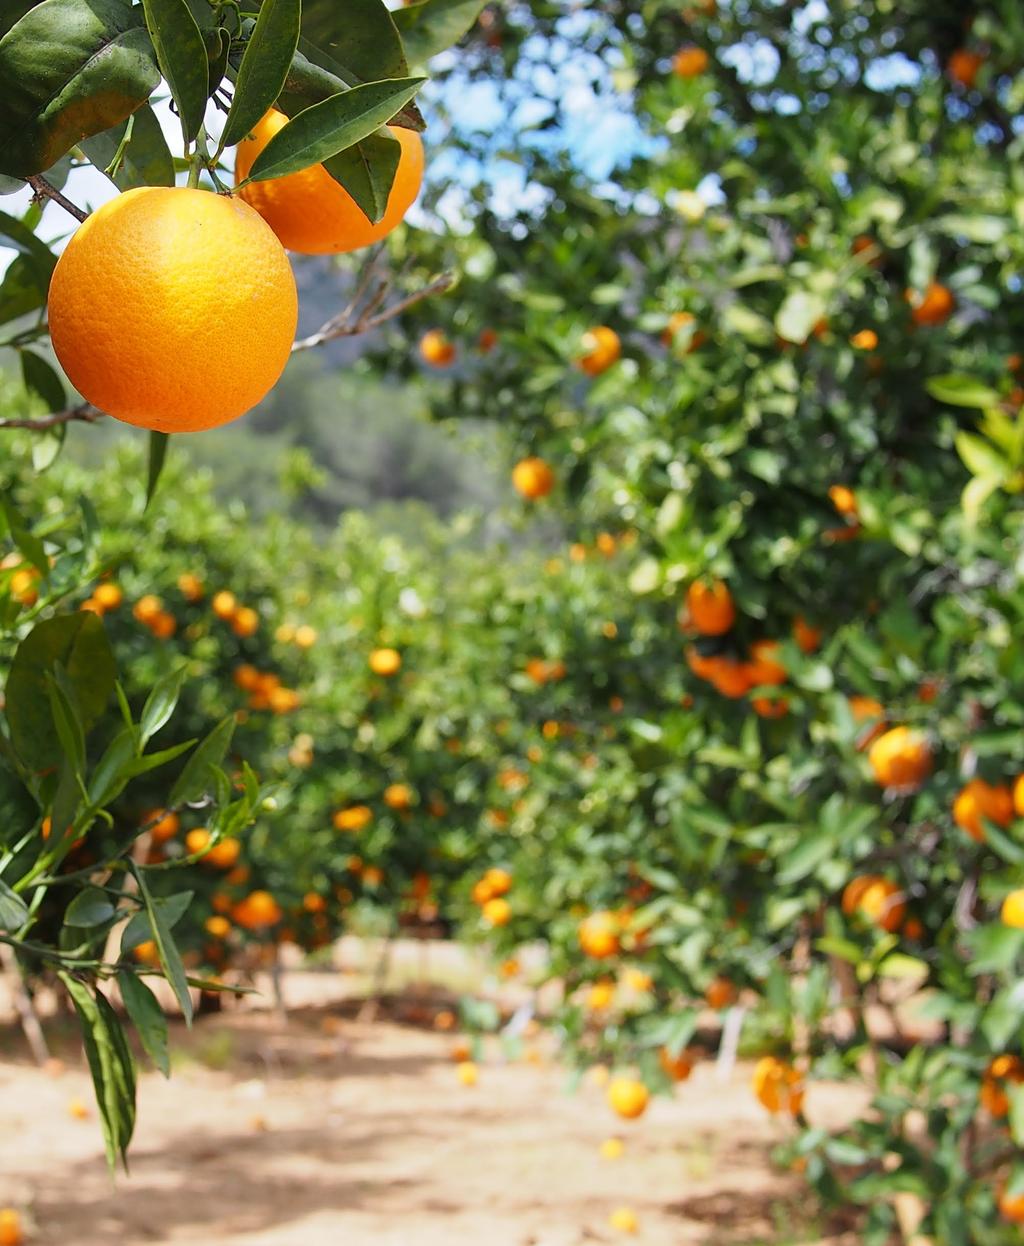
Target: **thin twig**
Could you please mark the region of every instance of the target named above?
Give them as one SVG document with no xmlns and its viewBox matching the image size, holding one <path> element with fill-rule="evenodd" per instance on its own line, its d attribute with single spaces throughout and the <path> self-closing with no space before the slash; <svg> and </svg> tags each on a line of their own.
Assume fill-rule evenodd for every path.
<svg viewBox="0 0 1024 1246">
<path fill-rule="evenodd" d="M 40 175 L 32 175 L 25 179 L 35 192 L 34 197 L 37 202 L 45 198 L 52 200 L 80 222 L 84 222 L 89 214 L 70 201 L 55 187 Z"/>
<path fill-rule="evenodd" d="M 390 284 L 385 283 L 375 291 L 368 303 L 353 321 L 350 308 L 348 315 L 338 316 L 327 322 L 316 332 L 308 337 L 296 340 L 292 347 L 293 353 L 319 346 L 334 339 L 361 334 L 377 328 L 422 300 L 450 289 L 454 282 L 454 273 L 445 273 L 423 288 L 399 300 L 376 314 L 371 314 L 387 293 Z"/>
<path fill-rule="evenodd" d="M 36 432 L 45 431 L 75 421 L 93 423 L 105 414 L 88 403 L 84 403 L 66 410 L 35 418 L 0 418 L 0 429 L 24 429 Z"/>
</svg>

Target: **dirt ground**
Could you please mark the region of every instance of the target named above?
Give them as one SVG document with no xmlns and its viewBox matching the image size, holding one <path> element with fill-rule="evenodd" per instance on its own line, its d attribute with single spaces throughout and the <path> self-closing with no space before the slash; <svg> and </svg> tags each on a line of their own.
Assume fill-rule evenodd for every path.
<svg viewBox="0 0 1024 1246">
<path fill-rule="evenodd" d="M 175 1070 L 169 1082 L 150 1072 L 140 1079 L 138 1125 L 129 1175 L 107 1175 L 87 1071 L 70 1034 L 63 1041 L 56 1022 L 50 1033 L 67 1069 L 54 1078 L 29 1063 L 14 1030 L 0 1031 L 0 1203 L 23 1208 L 33 1246 L 148 1246 L 181 1242 L 245 1246 L 580 1246 L 626 1240 L 651 1246 L 853 1246 L 853 1235 L 824 1237 L 796 1183 L 772 1168 L 768 1154 L 782 1133 L 749 1093 L 749 1068 L 741 1065 L 724 1084 L 712 1065 L 700 1066 L 672 1100 L 656 1099 L 642 1120 L 626 1128 L 606 1109 L 600 1089 L 586 1084 L 569 1094 L 565 1075 L 555 1062 L 505 1064 L 497 1044 L 488 1050 L 475 1088 L 460 1086 L 450 1057 L 451 1037 L 398 1021 L 408 1007 L 373 1021 L 359 1018 L 353 985 L 335 972 L 289 974 L 287 1022 L 259 1003 L 201 1019 L 190 1034 L 177 1025 L 172 1036 Z M 839 1089 L 815 1087 L 809 1107 L 812 1119 L 825 1125 L 849 1111 L 849 1097 Z M 609 1227 L 609 1212 L 623 1204 L 636 1211 L 640 1231 L 627 1239 Z M 625 1137 L 625 1155 L 603 1160 L 599 1143 L 613 1133 Z M 68 1113 L 74 1098 L 90 1105 L 86 1120 Z"/>
</svg>

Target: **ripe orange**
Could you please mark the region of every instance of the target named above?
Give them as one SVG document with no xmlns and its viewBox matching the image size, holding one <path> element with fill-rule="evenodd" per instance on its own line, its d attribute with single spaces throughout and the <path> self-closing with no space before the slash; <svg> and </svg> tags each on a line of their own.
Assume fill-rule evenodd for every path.
<svg viewBox="0 0 1024 1246">
<path fill-rule="evenodd" d="M 456 1070 L 458 1079 L 463 1086 L 468 1087 L 472 1087 L 476 1085 L 478 1080 L 478 1069 L 475 1063 L 467 1060 L 459 1062 Z"/>
<path fill-rule="evenodd" d="M 731 1006 L 736 1001 L 738 993 L 734 984 L 724 977 L 717 977 L 710 984 L 705 992 L 705 1001 L 710 1009 L 721 1010 Z"/>
<path fill-rule="evenodd" d="M 501 896 L 507 894 L 512 888 L 512 876 L 507 870 L 497 867 L 491 867 L 484 876 L 492 896 Z"/>
<path fill-rule="evenodd" d="M 242 901 L 234 907 L 232 915 L 238 924 L 251 931 L 269 927 L 280 921 L 283 915 L 281 909 L 272 895 L 264 890 L 258 890 L 251 893 Z"/>
<path fill-rule="evenodd" d="M 911 318 L 915 324 L 923 326 L 934 326 L 945 322 L 955 309 L 955 300 L 951 291 L 941 283 L 931 282 L 924 292 L 908 289 L 905 294 L 906 299 L 911 308 Z"/>
<path fill-rule="evenodd" d="M 93 600 L 104 610 L 113 610 L 120 606 L 123 600 L 123 593 L 120 587 L 112 583 L 104 583 L 97 586 L 93 594 Z"/>
<path fill-rule="evenodd" d="M 780 648 L 778 642 L 767 640 L 760 640 L 751 645 L 751 660 L 747 664 L 747 672 L 752 686 L 777 686 L 786 682 L 788 675 L 786 668 L 776 658 Z"/>
<path fill-rule="evenodd" d="M 235 199 L 191 188 L 143 187 L 127 191 L 92 213 L 76 232 L 57 262 L 49 289 L 49 324 L 54 350 L 73 385 L 91 404 L 128 423 L 168 433 L 195 431 L 224 424 L 254 407 L 277 382 L 289 358 L 297 322 L 297 294 L 288 259 L 273 233 L 253 209 Z"/>
<path fill-rule="evenodd" d="M 620 923 L 614 914 L 607 911 L 598 911 L 591 914 L 581 922 L 578 931 L 578 938 L 582 949 L 587 955 L 597 959 L 607 959 L 617 954 L 620 946 L 619 939 Z"/>
<path fill-rule="evenodd" d="M 974 778 L 963 787 L 953 802 L 953 821 L 977 842 L 984 842 L 986 837 L 983 819 L 988 820 L 1003 828 L 1007 827 L 1013 819 L 1014 811 L 1013 796 L 1009 787 L 1002 785 L 991 785 L 979 778 Z"/>
<path fill-rule="evenodd" d="M 1024 817 L 1024 775 L 1019 775 L 1015 781 L 1013 787 L 1013 801 L 1015 814 L 1019 817 Z"/>
<path fill-rule="evenodd" d="M 666 1074 L 675 1082 L 681 1082 L 687 1080 L 692 1072 L 694 1060 L 686 1051 L 681 1052 L 675 1056 L 671 1056 L 667 1048 L 662 1048 L 659 1053 L 659 1063 Z"/>
<path fill-rule="evenodd" d="M 666 327 L 662 333 L 661 342 L 667 347 L 672 346 L 678 334 L 696 324 L 696 318 L 692 312 L 683 311 L 672 314 Z M 707 334 L 694 328 L 686 349 L 687 354 L 694 352 L 707 341 Z"/>
<path fill-rule="evenodd" d="M 607 1089 L 607 1101 L 612 1110 L 625 1119 L 636 1119 L 645 1112 L 649 1101 L 649 1093 L 643 1082 L 631 1077 L 620 1077 L 612 1080 Z"/>
<path fill-rule="evenodd" d="M 1009 1099 L 1003 1084 L 1007 1082 L 1016 1085 L 1024 1084 L 1024 1061 L 1014 1055 L 1004 1054 L 995 1057 L 991 1060 L 982 1081 L 980 1092 L 981 1103 L 991 1115 L 998 1118 L 1005 1117 L 1009 1111 Z"/>
<path fill-rule="evenodd" d="M 871 329 L 862 329 L 852 335 L 850 339 L 850 344 L 856 349 L 866 351 L 873 351 L 877 348 L 879 341 L 877 332 Z"/>
<path fill-rule="evenodd" d="M 206 919 L 204 923 L 204 928 L 208 934 L 217 939 L 225 939 L 231 930 L 231 924 L 226 917 L 219 915 L 215 915 Z"/>
<path fill-rule="evenodd" d="M 1001 907 L 1001 919 L 1004 924 L 1011 927 L 1024 929 L 1024 889 L 1017 889 L 1009 893 L 1005 898 Z"/>
<path fill-rule="evenodd" d="M 847 486 L 839 484 L 833 484 L 828 491 L 828 496 L 839 513 L 847 517 L 856 517 L 859 512 L 855 492 Z"/>
<path fill-rule="evenodd" d="M 820 646 L 822 635 L 822 629 L 812 626 L 801 616 L 797 616 L 793 623 L 793 636 L 799 648 L 806 654 L 810 654 L 816 651 Z"/>
<path fill-rule="evenodd" d="M 926 737 L 919 731 L 900 725 L 884 733 L 872 744 L 868 753 L 868 759 L 877 781 L 882 787 L 905 791 L 912 791 L 919 787 L 931 771 L 931 752 Z"/>
<path fill-rule="evenodd" d="M 19 1212 L 12 1208 L 2 1208 L 0 1212 L 0 1246 L 21 1246 L 24 1241 Z"/>
<path fill-rule="evenodd" d="M 608 326 L 597 326 L 584 334 L 582 344 L 585 353 L 576 360 L 578 365 L 588 376 L 597 376 L 617 362 L 621 355 L 621 343 L 618 334 Z"/>
<path fill-rule="evenodd" d="M 426 332 L 420 340 L 419 349 L 421 357 L 428 365 L 438 368 L 446 368 L 454 362 L 457 353 L 455 345 L 450 342 L 443 331 L 435 328 Z"/>
<path fill-rule="evenodd" d="M 149 826 L 149 833 L 152 841 L 158 844 L 163 843 L 173 838 L 179 830 L 180 821 L 177 813 L 158 810 L 151 810 L 141 815 L 140 826 Z"/>
<path fill-rule="evenodd" d="M 765 1108 L 772 1113 L 786 1111 L 795 1116 L 802 1110 L 804 1093 L 802 1076 L 795 1068 L 776 1057 L 766 1056 L 758 1061 L 753 1075 L 752 1084 L 755 1095 Z"/>
<path fill-rule="evenodd" d="M 735 699 L 744 696 L 753 685 L 748 665 L 725 657 L 712 659 L 714 665 L 708 678 L 717 691 L 727 697 Z"/>
<path fill-rule="evenodd" d="M 400 653 L 393 648 L 379 648 L 372 651 L 369 656 L 368 663 L 372 673 L 382 677 L 389 677 L 394 675 L 401 669 L 402 661 Z"/>
<path fill-rule="evenodd" d="M 982 54 L 965 49 L 958 49 L 951 54 L 947 63 L 946 70 L 950 80 L 968 89 L 973 88 L 978 73 L 985 59 Z"/>
<path fill-rule="evenodd" d="M 625 1146 L 624 1142 L 621 1138 L 615 1137 L 610 1137 L 601 1142 L 600 1151 L 601 1157 L 608 1160 L 612 1160 L 620 1158 L 624 1154 Z"/>
<path fill-rule="evenodd" d="M 412 794 L 408 785 L 401 783 L 396 783 L 388 786 L 384 791 L 383 798 L 386 805 L 395 810 L 405 810 L 411 806 Z"/>
<path fill-rule="evenodd" d="M 490 353 L 498 344 L 498 336 L 495 330 L 488 328 L 484 328 L 478 336 L 477 345 L 479 351 L 484 354 Z"/>
<path fill-rule="evenodd" d="M 1024 1224 L 1024 1194 L 1011 1195 L 1004 1189 L 999 1196 L 998 1204 L 1000 1212 L 1004 1218 L 1014 1223 Z"/>
<path fill-rule="evenodd" d="M 332 819 L 334 827 L 339 831 L 358 832 L 366 828 L 372 820 L 372 811 L 367 805 L 355 805 L 336 812 Z"/>
<path fill-rule="evenodd" d="M 250 184 L 238 192 L 267 222 L 285 248 L 305 254 L 334 254 L 348 252 L 376 243 L 394 230 L 402 221 L 420 191 L 424 168 L 424 151 L 419 134 L 403 127 L 388 127 L 401 146 L 399 164 L 383 218 L 373 225 L 345 189 L 319 164 L 279 178 Z M 255 127 L 250 138 L 243 140 L 236 149 L 235 182 L 247 177 L 258 154 L 289 120 L 284 114 L 272 109 Z"/>
<path fill-rule="evenodd" d="M 736 619 L 735 607 L 728 586 L 720 581 L 703 582 L 698 580 L 691 583 L 687 592 L 686 603 L 693 626 L 703 635 L 720 635 L 730 631 Z"/>
<path fill-rule="evenodd" d="M 846 916 L 851 917 L 857 912 L 862 913 L 867 920 L 893 934 L 902 924 L 907 910 L 902 898 L 902 891 L 898 884 L 879 875 L 865 874 L 852 879 L 844 889 L 841 900 L 841 909 Z"/>
<path fill-rule="evenodd" d="M 486 901 L 482 907 L 482 917 L 487 924 L 493 927 L 500 927 L 508 924 L 512 916 L 511 906 L 507 900 L 501 897 L 494 897 Z"/>
<path fill-rule="evenodd" d="M 695 78 L 706 71 L 709 61 L 708 53 L 703 49 L 692 45 L 681 48 L 674 56 L 672 66 L 674 74 L 684 79 Z"/>
<path fill-rule="evenodd" d="M 553 490 L 555 483 L 555 475 L 552 469 L 543 459 L 534 456 L 525 458 L 516 464 L 512 472 L 512 482 L 515 489 L 526 499 L 535 500 L 548 496 Z"/>
<path fill-rule="evenodd" d="M 609 1224 L 611 1228 L 619 1232 L 631 1235 L 636 1234 L 638 1230 L 638 1220 L 634 1211 L 630 1207 L 622 1206 L 613 1210 L 609 1217 Z"/>
<path fill-rule="evenodd" d="M 312 626 L 306 625 L 300 625 L 294 630 L 294 634 L 291 638 L 299 649 L 309 649 L 315 644 L 318 638 L 318 633 Z M 277 639 L 282 639 L 279 635 Z"/>
<path fill-rule="evenodd" d="M 188 601 L 193 603 L 202 599 L 205 591 L 202 580 L 197 576 L 191 573 L 184 573 L 179 576 L 177 581 L 179 589 Z"/>
<path fill-rule="evenodd" d="M 227 590 L 221 590 L 216 593 L 212 599 L 211 606 L 214 613 L 219 619 L 228 621 L 233 618 L 238 608 L 237 600 L 234 594 Z"/>
<path fill-rule="evenodd" d="M 250 607 L 240 606 L 234 614 L 231 620 L 231 628 L 235 635 L 241 638 L 252 637 L 259 629 L 259 616 L 256 610 Z"/>
<path fill-rule="evenodd" d="M 147 626 L 161 611 L 162 603 L 160 598 L 150 593 L 140 598 L 133 608 L 132 612 L 137 621 Z"/>
<path fill-rule="evenodd" d="M 586 1006 L 591 1011 L 602 1011 L 610 1007 L 615 997 L 615 983 L 609 979 L 604 979 L 592 984 L 586 993 Z"/>
</svg>

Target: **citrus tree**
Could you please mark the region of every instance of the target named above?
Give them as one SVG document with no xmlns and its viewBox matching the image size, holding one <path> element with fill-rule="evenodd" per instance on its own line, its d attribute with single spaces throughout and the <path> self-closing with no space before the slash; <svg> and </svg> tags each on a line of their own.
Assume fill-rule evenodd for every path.
<svg viewBox="0 0 1024 1246">
<path fill-rule="evenodd" d="M 174 932 L 195 907 L 181 871 L 201 861 L 228 864 L 243 831 L 272 810 L 273 799 L 232 737 L 242 714 L 217 691 L 185 687 L 189 663 L 171 660 L 169 643 L 181 624 L 196 642 L 192 672 L 226 659 L 197 618 L 203 591 L 195 568 L 181 570 L 174 604 L 146 592 L 130 605 L 138 631 L 126 636 L 108 624 L 130 608 L 119 576 L 129 543 L 96 520 L 101 482 L 82 482 L 80 496 L 40 491 L 31 476 L 51 464 L 69 423 L 109 415 L 151 431 L 147 488 L 133 495 L 131 518 L 139 525 L 164 463 L 168 434 L 222 425 L 254 406 L 277 381 L 292 351 L 297 320 L 296 288 L 284 246 L 338 253 L 366 246 L 397 226 L 418 191 L 424 165 L 415 95 L 426 79 L 411 72 L 466 31 L 479 5 L 427 0 L 392 15 L 380 0 L 359 0 L 340 15 L 332 4 L 279 0 L 250 5 L 201 0 L 17 0 L 0 19 L 0 194 L 32 187 L 34 200 L 22 217 L 0 212 L 0 236 L 17 252 L 0 285 L 1 344 L 16 351 L 33 410 L 0 420 L 32 441 L 32 449 L 5 455 L 0 586 L 5 679 L 0 777 L 5 815 L 0 873 L 0 938 L 23 970 L 57 973 L 79 1013 L 111 1162 L 126 1151 L 134 1121 L 135 1061 L 103 983 L 112 979 L 147 1051 L 166 1072 L 166 1025 L 143 974 L 165 975 L 189 1019 L 192 986 Z M 119 193 L 90 215 L 63 193 L 75 170 L 88 166 L 107 177 Z M 280 907 L 268 890 L 243 890 L 230 911 L 241 927 L 258 932 L 279 922 Z M 225 589 L 210 605 L 237 641 L 255 636 L 259 614 Z M 285 715 L 301 701 L 295 690 L 257 670 L 249 706 Z M 81 224 L 59 254 L 39 236 L 42 205 L 50 200 Z M 272 212 L 283 191 L 313 193 L 284 216 L 319 220 L 320 238 L 294 239 Z M 167 99 L 181 131 L 170 144 L 152 106 Z M 369 327 L 378 304 L 356 324 L 332 323 L 323 334 Z M 189 832 L 177 853 L 159 847 L 180 829 Z M 268 756 L 277 739 L 268 731 L 254 752 Z M 243 143 L 232 178 L 224 153 Z M 149 568 L 137 558 L 130 573 L 141 578 Z M 69 406 L 69 385 L 82 400 Z"/>
<path fill-rule="evenodd" d="M 859 1207 L 865 1241 L 1018 1241 L 1022 1211 L 1019 891 L 1023 803 L 1019 651 L 1013 640 L 1020 613 L 1020 201 L 1021 19 L 1014 5 L 929 6 L 837 3 L 798 9 L 768 3 L 616 6 L 581 13 L 514 6 L 475 47 L 479 73 L 505 65 L 505 100 L 548 107 L 549 126 L 571 123 L 544 87 L 572 47 L 595 54 L 594 91 L 610 90 L 636 126 L 612 184 L 594 184 L 581 157 L 527 133 L 518 144 L 535 192 L 521 209 L 496 200 L 486 182 L 463 198 L 473 228 L 438 244 L 467 274 L 455 302 L 413 310 L 378 362 L 407 376 L 430 368 L 436 418 L 497 418 L 519 438 L 509 469 L 527 507 L 558 512 L 583 549 L 602 539 L 615 554 L 630 644 L 595 667 L 582 651 L 572 717 L 595 714 L 609 732 L 591 772 L 571 743 L 537 747 L 527 796 L 501 833 L 512 880 L 500 951 L 535 937 L 552 942 L 554 971 L 572 987 L 562 1021 L 575 1060 L 619 1064 L 609 1103 L 625 1118 L 642 1114 L 647 1092 L 687 1076 L 705 1008 L 733 1011 L 730 1038 L 761 1054 L 753 1089 L 765 1107 L 795 1121 L 790 1154 L 826 1201 Z M 866 1082 L 871 1103 L 845 1130 L 826 1130 L 815 1116 L 817 1078 Z M 478 158 L 510 135 L 501 129 L 461 140 Z M 616 719 L 598 707 L 620 668 L 633 689 L 616 690 Z"/>
</svg>

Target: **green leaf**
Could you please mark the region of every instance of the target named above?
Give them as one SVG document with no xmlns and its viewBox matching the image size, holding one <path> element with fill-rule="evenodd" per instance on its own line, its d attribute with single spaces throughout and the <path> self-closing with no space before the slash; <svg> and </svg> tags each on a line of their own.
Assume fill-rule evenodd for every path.
<svg viewBox="0 0 1024 1246">
<path fill-rule="evenodd" d="M 173 159 L 162 129 L 151 107 L 146 103 L 132 115 L 132 131 L 129 141 L 124 145 L 118 167 L 108 175 L 121 191 L 144 186 L 173 186 L 175 182 Z M 84 140 L 81 145 L 90 162 L 98 169 L 106 174 L 122 144 L 128 122 L 123 123 Z"/>
<path fill-rule="evenodd" d="M 160 70 L 170 89 L 176 105 L 186 146 L 194 141 L 203 123 L 208 97 L 209 74 L 206 47 L 198 25 L 185 0 L 142 0 L 146 21 L 152 40 Z"/>
<path fill-rule="evenodd" d="M 794 291 L 787 295 L 775 317 L 774 324 L 778 335 L 788 342 L 802 344 L 807 340 L 815 326 L 826 315 L 826 304 L 820 296 L 804 291 Z"/>
<path fill-rule="evenodd" d="M 56 678 L 51 678 L 46 686 L 53 722 L 63 754 L 63 760 L 70 764 L 77 776 L 83 776 L 85 765 L 85 734 L 75 705 L 66 685 Z M 62 668 L 57 663 L 53 675 L 59 676 Z"/>
<path fill-rule="evenodd" d="M 835 852 L 835 842 L 831 836 L 820 833 L 807 835 L 794 850 L 782 859 L 777 878 L 778 884 L 787 885 L 797 881 L 811 874 L 823 862 L 832 858 Z"/>
<path fill-rule="evenodd" d="M 401 36 L 409 62 L 419 66 L 459 41 L 475 23 L 484 5 L 484 0 L 421 0 L 423 2 L 394 10 L 392 16 Z"/>
<path fill-rule="evenodd" d="M 1000 401 L 1000 394 L 967 374 L 945 374 L 926 381 L 926 388 L 929 394 L 941 402 L 951 405 L 982 409 L 997 406 Z"/>
<path fill-rule="evenodd" d="M 125 772 L 128 778 L 136 777 L 166 764 L 175 759 L 194 746 L 196 742 L 194 738 L 160 750 L 134 759 L 126 767 Z"/>
<path fill-rule="evenodd" d="M 836 937 L 830 936 L 816 940 L 814 947 L 825 955 L 834 956 L 855 965 L 863 959 L 863 955 L 859 946 L 854 942 Z"/>
<path fill-rule="evenodd" d="M 173 671 L 166 675 L 155 684 L 144 706 L 140 720 L 140 742 L 142 747 L 167 723 L 174 712 L 187 671 L 187 666 L 183 664 Z"/>
<path fill-rule="evenodd" d="M 39 811 L 37 804 L 21 780 L 7 766 L 0 762 L 0 845 L 12 845 L 24 836 L 38 821 Z"/>
<path fill-rule="evenodd" d="M 274 136 L 254 161 L 249 180 L 257 181 L 286 175 L 322 161 L 366 138 L 395 115 L 398 109 L 412 98 L 426 79 L 408 78 L 366 84 L 334 96 L 299 113 Z"/>
<path fill-rule="evenodd" d="M 143 1046 L 153 1063 L 166 1077 L 170 1077 L 170 1064 L 168 1048 L 168 1027 L 166 1018 L 155 996 L 148 986 L 131 970 L 123 969 L 118 972 L 117 981 L 126 1010 L 138 1033 Z"/>
<path fill-rule="evenodd" d="M 166 459 L 170 435 L 156 430 L 151 430 L 149 435 L 148 444 L 149 453 L 148 457 L 146 507 L 148 507 L 154 496 Z"/>
<path fill-rule="evenodd" d="M 107 924 L 117 916 L 117 910 L 109 895 L 98 887 L 87 887 L 76 895 L 67 908 L 64 918 L 65 925 L 86 929 Z"/>
<path fill-rule="evenodd" d="M 110 743 L 90 776 L 88 792 L 90 800 L 100 806 L 108 804 L 123 790 L 131 776 L 128 769 L 138 750 L 138 730 L 133 726 L 124 726 Z"/>
<path fill-rule="evenodd" d="M 126 925 L 121 937 L 121 952 L 122 956 L 140 944 L 151 940 L 155 937 L 148 910 L 144 908 L 136 912 Z M 159 911 L 165 926 L 170 930 L 178 923 L 189 909 L 194 893 L 190 891 L 175 894 L 168 897 L 157 897 L 152 900 L 153 907 Z"/>
<path fill-rule="evenodd" d="M 323 167 L 347 192 L 367 218 L 374 224 L 380 221 L 384 215 L 400 160 L 401 148 L 398 141 L 385 130 L 376 132 L 364 140 L 323 161 Z"/>
<path fill-rule="evenodd" d="M 1008 1122 L 1012 1139 L 1017 1148 L 1024 1145 L 1024 1086 L 1011 1084 L 1006 1087 L 1009 1104 Z"/>
<path fill-rule="evenodd" d="M 228 750 L 236 726 L 234 716 L 228 716 L 218 723 L 196 748 L 172 788 L 169 799 L 170 805 L 177 805 L 195 800 L 207 793 L 214 784 L 214 777 L 211 771 L 220 766 Z"/>
<path fill-rule="evenodd" d="M 145 102 L 160 82 L 160 73 L 140 9 L 123 0 L 44 0 L 16 23 L 0 41 L 0 172 L 25 177 L 48 170 L 79 141 L 121 122 Z"/>
<path fill-rule="evenodd" d="M 0 236 L 6 239 L 8 244 L 18 251 L 23 260 L 35 286 L 44 296 L 48 290 L 50 279 L 56 263 L 56 257 L 45 243 L 22 221 L 6 213 L 0 212 Z"/>
<path fill-rule="evenodd" d="M 78 1015 L 101 1118 L 108 1163 L 113 1171 L 119 1154 L 126 1164 L 127 1148 L 134 1130 L 135 1114 L 135 1076 L 134 1063 L 124 1038 L 118 1018 L 108 1001 L 97 991 L 95 997 L 85 985 L 63 970 L 57 973 L 68 992 Z"/>
<path fill-rule="evenodd" d="M 20 357 L 22 376 L 26 389 L 37 395 L 43 402 L 48 413 L 62 410 L 66 404 L 66 393 L 63 383 L 54 368 L 42 357 L 26 349 L 19 351 Z"/>
<path fill-rule="evenodd" d="M 28 916 L 28 909 L 21 897 L 10 888 L 4 881 L 0 878 L 0 929 L 10 932 L 15 932 L 22 927 Z"/>
<path fill-rule="evenodd" d="M 138 883 L 148 916 L 153 939 L 157 947 L 162 968 L 177 998 L 187 1025 L 191 1025 L 193 1014 L 193 1005 L 181 956 L 171 933 L 171 926 L 161 906 L 155 903 L 145 880 L 144 871 L 133 866 L 132 872 Z"/>
<path fill-rule="evenodd" d="M 987 499 L 1004 484 L 1004 475 L 998 476 L 977 476 L 971 479 L 965 487 L 961 496 L 961 504 L 966 518 L 970 524 L 975 525 Z"/>
<path fill-rule="evenodd" d="M 237 73 L 233 98 L 220 142 L 221 149 L 235 145 L 248 134 L 277 99 L 284 87 L 297 46 L 300 30 L 301 0 L 264 0 Z"/>
<path fill-rule="evenodd" d="M 976 435 L 961 431 L 956 434 L 955 443 L 957 451 L 969 471 L 976 476 L 988 477 L 997 476 L 1005 478 L 1008 468 L 1006 460 L 992 444 Z"/>
<path fill-rule="evenodd" d="M 101 620 L 90 612 L 73 613 L 41 621 L 20 644 L 13 659 L 5 690 L 7 717 L 13 745 L 20 758 L 31 770 L 42 771 L 58 764 L 64 754 L 54 733 L 47 685 L 58 663 L 62 665 L 74 694 L 83 730 L 87 732 L 103 711 L 113 690 L 115 679 L 114 659 Z"/>
<path fill-rule="evenodd" d="M 6 521 L 9 533 L 25 559 L 44 575 L 49 573 L 49 563 L 43 543 L 29 530 L 9 499 L 0 497 L 0 509 Z"/>
<path fill-rule="evenodd" d="M 303 35 L 341 65 L 351 85 L 388 78 L 398 78 L 406 75 L 408 71 L 403 45 L 393 17 L 382 0 L 347 0 L 343 7 L 334 0 L 304 0 L 302 17 Z"/>
</svg>

